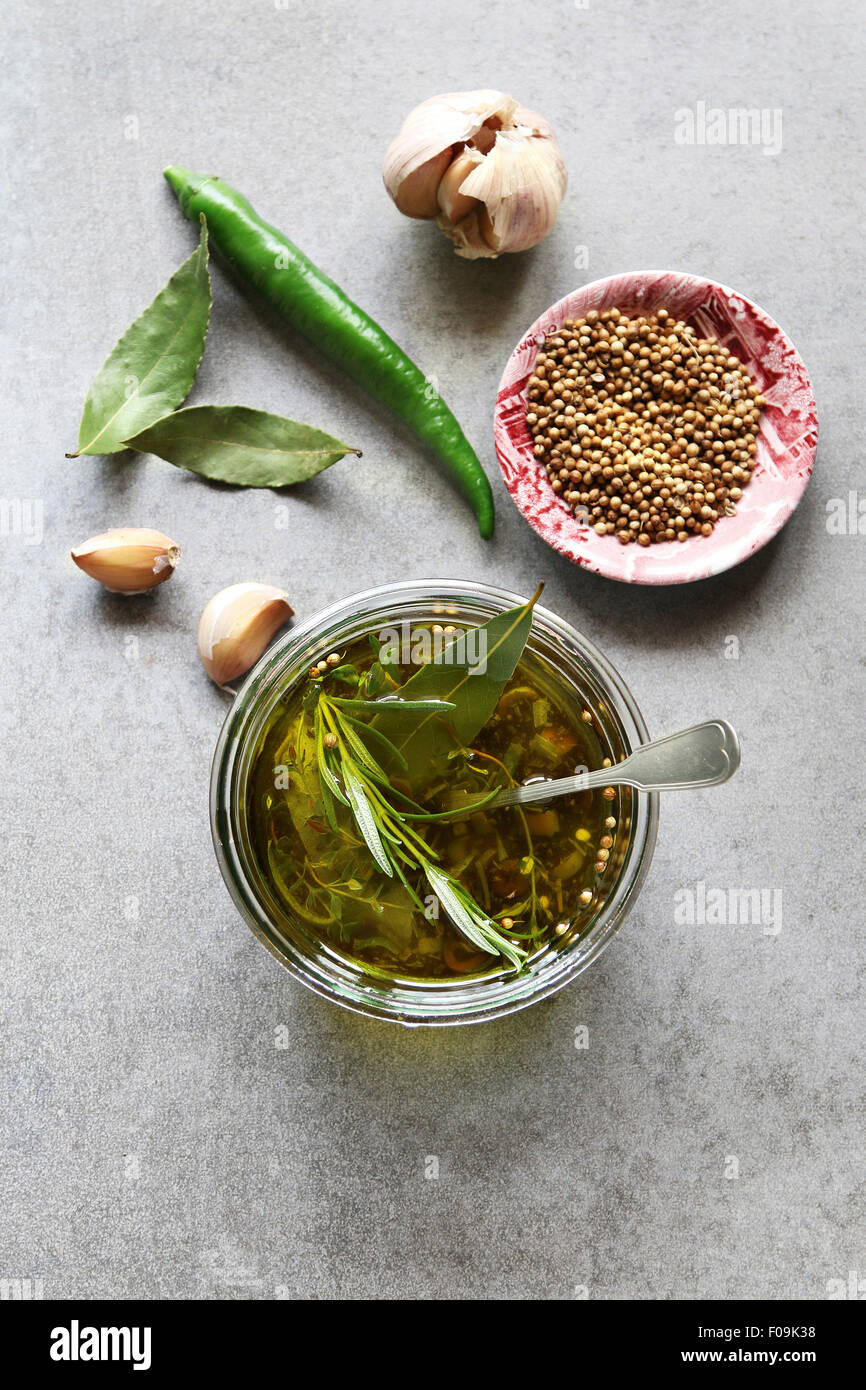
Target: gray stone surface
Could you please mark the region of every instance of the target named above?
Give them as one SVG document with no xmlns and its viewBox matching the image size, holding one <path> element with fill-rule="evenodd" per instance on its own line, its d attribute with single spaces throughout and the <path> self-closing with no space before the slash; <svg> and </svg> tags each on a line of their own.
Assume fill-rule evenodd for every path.
<svg viewBox="0 0 866 1390">
<path fill-rule="evenodd" d="M 38 3 L 6 9 L 3 54 L 7 207 L 3 498 L 41 500 L 45 534 L 38 545 L 4 524 L 2 628 L 2 1047 L 4 1080 L 0 1278 L 42 1277 L 46 1296 L 461 1296 L 566 1298 L 826 1297 L 828 1280 L 866 1269 L 863 1217 L 863 920 L 860 840 L 863 536 L 827 534 L 826 502 L 861 484 L 863 45 L 856 0 L 707 4 L 684 0 L 493 5 L 376 3 Z M 349 1015 L 297 986 L 255 941 L 232 909 L 212 857 L 206 815 L 209 760 L 226 699 L 202 677 L 193 641 L 200 608 L 215 589 L 246 578 L 285 584 L 302 616 L 348 592 L 423 572 L 489 580 L 526 593 L 544 577 L 547 603 L 601 645 L 625 674 L 655 732 L 721 712 L 742 730 L 744 770 L 730 787 L 664 804 L 657 857 L 639 906 L 601 962 L 549 1003 L 480 1029 L 407 1032 Z M 115 339 L 194 244 L 159 171 L 169 161 L 218 172 L 239 185 L 432 371 L 495 475 L 490 433 L 494 389 L 510 347 L 541 309 L 583 280 L 639 266 L 691 269 L 738 286 L 789 331 L 813 373 L 823 430 L 817 471 L 801 507 L 781 537 L 750 563 L 715 581 L 671 591 L 632 590 L 580 572 L 545 548 L 516 513 L 497 479 L 497 538 L 482 544 L 464 506 L 414 440 L 214 270 L 215 303 L 208 347 L 192 401 L 239 401 L 308 419 L 362 445 L 365 452 L 289 496 L 290 529 L 276 530 L 274 493 L 218 490 L 155 459 L 67 460 L 87 384 Z M 405 223 L 388 203 L 377 173 L 383 149 L 408 108 L 436 90 L 501 85 L 546 114 L 560 134 L 572 181 L 555 234 L 533 254 L 492 264 L 461 263 L 432 228 Z M 157 525 L 184 545 L 179 575 L 150 601 L 110 597 L 71 566 L 69 546 L 115 524 Z M 680 148 L 673 141 L 674 110 L 698 102 L 783 109 L 784 149 Z M 677 926 L 673 894 L 698 882 L 780 891 L 782 928 Z M 425 1180 L 426 1156 L 439 1156 L 439 1180 Z M 589 1027 L 589 1049 L 575 1049 L 577 1025 Z"/>
</svg>

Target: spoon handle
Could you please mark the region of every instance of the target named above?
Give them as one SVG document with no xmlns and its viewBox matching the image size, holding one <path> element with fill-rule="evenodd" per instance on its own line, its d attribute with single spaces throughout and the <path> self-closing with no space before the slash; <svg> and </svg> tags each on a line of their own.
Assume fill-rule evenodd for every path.
<svg viewBox="0 0 866 1390">
<path fill-rule="evenodd" d="M 524 803 L 542 803 L 559 796 L 599 787 L 624 784 L 648 792 L 691 789 L 716 785 L 728 780 L 736 771 L 740 762 L 739 740 L 733 727 L 722 719 L 701 724 L 642 745 L 616 766 L 570 777 L 532 784 L 501 792 L 485 809 Z"/>
</svg>

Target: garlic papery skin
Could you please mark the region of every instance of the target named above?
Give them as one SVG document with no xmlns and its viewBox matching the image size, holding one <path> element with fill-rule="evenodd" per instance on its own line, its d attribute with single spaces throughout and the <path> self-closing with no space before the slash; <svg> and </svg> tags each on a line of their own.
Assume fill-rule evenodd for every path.
<svg viewBox="0 0 866 1390">
<path fill-rule="evenodd" d="M 275 634 L 295 614 L 285 592 L 272 586 L 250 583 L 241 583 L 230 586 L 216 594 L 205 607 L 198 627 L 198 652 L 205 670 L 212 680 L 221 687 L 245 672 L 257 661 Z"/>
<path fill-rule="evenodd" d="M 447 94 L 426 101 L 412 111 L 386 153 L 382 177 L 398 209 L 413 217 L 436 217 L 438 225 L 454 243 L 457 254 L 467 259 L 486 258 L 527 249 L 543 239 L 553 227 L 567 183 L 567 171 L 551 127 L 543 118 L 500 91 L 486 90 Z"/>
<path fill-rule="evenodd" d="M 146 528 L 120 528 L 97 535 L 71 551 L 71 557 L 77 566 L 112 592 L 131 594 L 145 592 L 164 582 L 171 577 L 181 553 L 179 546 L 162 533 Z"/>
</svg>

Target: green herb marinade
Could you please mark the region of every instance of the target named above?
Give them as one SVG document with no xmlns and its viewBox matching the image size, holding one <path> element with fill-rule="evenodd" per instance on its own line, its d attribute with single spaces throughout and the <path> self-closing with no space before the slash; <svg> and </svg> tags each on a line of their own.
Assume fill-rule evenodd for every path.
<svg viewBox="0 0 866 1390">
<path fill-rule="evenodd" d="M 441 980 L 520 967 L 551 942 L 569 941 L 584 930 L 616 876 L 618 801 L 593 790 L 538 808 L 477 809 L 465 819 L 428 819 L 452 811 L 462 798 L 478 798 L 533 777 L 565 777 L 580 767 L 599 768 L 610 752 L 600 718 L 539 659 L 524 651 L 484 725 L 466 748 L 448 731 L 446 714 L 416 714 L 416 721 L 434 719 L 442 734 L 432 753 L 429 740 L 403 739 L 407 751 L 420 741 L 419 758 L 394 757 L 397 740 L 389 719 L 365 717 L 365 706 L 352 700 L 359 687 L 371 698 L 388 694 L 418 678 L 418 667 L 380 666 L 371 638 L 334 655 L 335 664 L 292 689 L 278 704 L 260 738 L 248 786 L 248 816 L 252 845 L 261 873 L 289 915 L 340 954 L 392 977 Z M 353 765 L 361 775 L 384 764 L 388 770 L 387 794 L 414 817 L 403 827 L 434 861 L 426 877 L 410 855 L 395 862 L 397 872 L 383 871 L 394 848 L 377 837 L 393 833 L 386 817 L 373 832 L 361 829 L 366 813 L 358 804 Z M 458 931 L 443 904 L 452 903 L 442 875 L 476 905 L 510 949 L 478 949 L 467 923 Z M 347 736 L 348 787 L 331 773 L 332 758 L 322 739 L 335 743 L 338 726 Z M 367 784 L 373 804 L 383 786 L 374 779 Z"/>
</svg>

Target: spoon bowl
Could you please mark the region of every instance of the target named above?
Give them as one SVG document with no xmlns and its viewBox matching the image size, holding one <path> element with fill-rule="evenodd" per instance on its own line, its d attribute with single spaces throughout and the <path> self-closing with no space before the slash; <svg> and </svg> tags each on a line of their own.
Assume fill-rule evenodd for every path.
<svg viewBox="0 0 866 1390">
<path fill-rule="evenodd" d="M 565 778 L 535 781 L 530 784 L 503 791 L 484 801 L 485 810 L 520 804 L 540 805 L 558 797 L 600 787 L 626 785 L 645 792 L 697 789 L 721 784 L 734 775 L 740 765 L 740 746 L 736 731 L 725 720 L 706 722 L 641 745 L 617 765 Z"/>
</svg>

